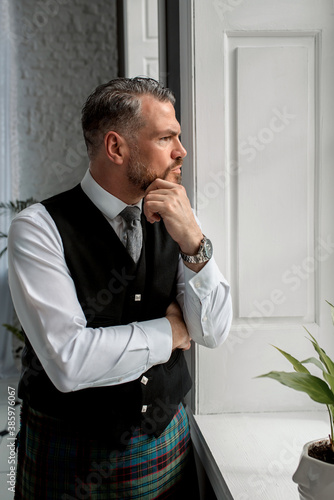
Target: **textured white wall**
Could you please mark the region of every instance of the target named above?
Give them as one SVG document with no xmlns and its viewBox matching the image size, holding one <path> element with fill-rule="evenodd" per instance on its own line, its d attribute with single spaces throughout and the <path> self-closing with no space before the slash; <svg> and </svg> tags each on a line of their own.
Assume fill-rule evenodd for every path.
<svg viewBox="0 0 334 500">
<path fill-rule="evenodd" d="M 14 21 L 13 38 L 16 50 L 18 119 L 18 165 L 13 184 L 13 196 L 22 199 L 32 196 L 39 200 L 74 186 L 82 177 L 88 165 L 85 147 L 81 132 L 80 117 L 82 105 L 89 94 L 97 85 L 117 76 L 118 67 L 116 16 L 116 0 L 26 0 L 12 0 Z"/>
</svg>

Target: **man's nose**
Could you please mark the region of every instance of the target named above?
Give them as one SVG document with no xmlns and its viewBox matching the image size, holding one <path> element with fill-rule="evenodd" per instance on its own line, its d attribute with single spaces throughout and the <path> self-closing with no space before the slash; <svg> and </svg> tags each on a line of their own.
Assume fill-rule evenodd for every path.
<svg viewBox="0 0 334 500">
<path fill-rule="evenodd" d="M 186 154 L 187 156 L 187 152 L 186 150 L 183 146 L 180 140 L 178 140 L 178 144 L 175 147 L 172 152 L 172 157 L 173 159 L 180 158 L 185 158 Z"/>
</svg>

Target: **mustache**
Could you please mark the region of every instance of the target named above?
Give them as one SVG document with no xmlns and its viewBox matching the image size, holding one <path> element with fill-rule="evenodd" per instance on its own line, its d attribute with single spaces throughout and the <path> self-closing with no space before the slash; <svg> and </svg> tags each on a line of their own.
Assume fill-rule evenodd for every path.
<svg viewBox="0 0 334 500">
<path fill-rule="evenodd" d="M 182 167 L 183 163 L 183 158 L 177 158 L 173 163 L 173 164 L 169 166 L 165 172 L 165 175 L 161 178 L 166 179 L 167 179 L 170 173 L 175 169 L 179 167 Z M 182 171 L 181 173 L 176 175 L 178 175 L 176 182 L 179 184 L 183 183 L 182 182 Z"/>
<path fill-rule="evenodd" d="M 174 162 L 169 168 L 172 169 L 176 168 L 176 167 L 184 165 L 183 164 L 183 158 L 177 158 Z"/>
</svg>

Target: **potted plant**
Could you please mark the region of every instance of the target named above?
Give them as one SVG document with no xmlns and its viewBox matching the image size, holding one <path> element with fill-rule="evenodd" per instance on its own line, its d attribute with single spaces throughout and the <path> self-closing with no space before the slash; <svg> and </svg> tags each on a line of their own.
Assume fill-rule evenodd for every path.
<svg viewBox="0 0 334 500">
<path fill-rule="evenodd" d="M 292 389 L 304 392 L 313 400 L 326 406 L 329 414 L 330 428 L 330 437 L 306 443 L 303 449 L 298 467 L 292 478 L 298 485 L 298 489 L 301 500 L 334 500 L 334 362 L 319 345 L 309 331 L 305 328 L 318 357 L 311 357 L 302 361 L 298 360 L 286 352 L 274 346 L 292 365 L 295 371 L 291 372 L 272 371 L 256 378 L 269 377 Z M 322 378 L 311 374 L 306 365 L 311 363 L 321 370 Z M 334 306 L 328 302 L 331 308 L 332 321 L 334 325 Z"/>
</svg>

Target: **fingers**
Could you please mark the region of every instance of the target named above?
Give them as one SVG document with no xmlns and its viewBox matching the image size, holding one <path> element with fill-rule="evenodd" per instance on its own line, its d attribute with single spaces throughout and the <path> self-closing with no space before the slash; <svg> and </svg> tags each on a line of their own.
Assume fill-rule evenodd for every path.
<svg viewBox="0 0 334 500">
<path fill-rule="evenodd" d="M 173 330 L 173 345 L 172 350 L 178 349 L 185 350 L 189 350 L 191 346 L 191 340 L 192 340 L 188 334 L 184 332 L 179 332 L 175 335 Z"/>
<path fill-rule="evenodd" d="M 148 188 L 145 195 L 144 213 L 148 221 L 151 223 L 157 222 L 162 218 L 176 216 L 184 211 L 185 206 L 190 209 L 190 204 L 185 191 L 184 187 L 161 179 L 156 179 Z"/>
<path fill-rule="evenodd" d="M 183 187 L 172 182 L 157 178 L 152 182 L 146 190 L 145 195 L 145 196 L 152 191 L 160 189 L 170 189 L 174 187 Z"/>
<path fill-rule="evenodd" d="M 188 333 L 187 328 L 183 319 L 183 315 L 181 309 L 175 300 L 168 307 L 166 313 L 166 317 L 169 321 L 171 325 L 173 342 L 172 343 L 172 350 L 178 349 L 185 350 L 190 349 L 191 343 L 191 339 Z"/>
<path fill-rule="evenodd" d="M 188 342 L 186 342 L 179 347 L 178 348 L 184 351 L 189 350 L 191 347 L 191 340 L 190 338 Z"/>
<path fill-rule="evenodd" d="M 148 208 L 144 207 L 144 213 L 148 222 L 149 222 L 152 224 L 161 220 L 161 217 L 158 212 L 149 212 Z"/>
<path fill-rule="evenodd" d="M 187 255 L 195 255 L 200 247 L 203 236 L 202 232 L 196 220 L 189 200 L 186 191 L 183 186 L 160 179 L 155 179 L 147 189 L 144 204 L 144 213 L 149 223 L 154 223 L 162 219 L 166 229 L 170 236 L 179 246 L 182 252 Z M 197 271 L 201 268 L 192 268 Z M 191 264 L 186 264 L 189 268 Z"/>
</svg>

